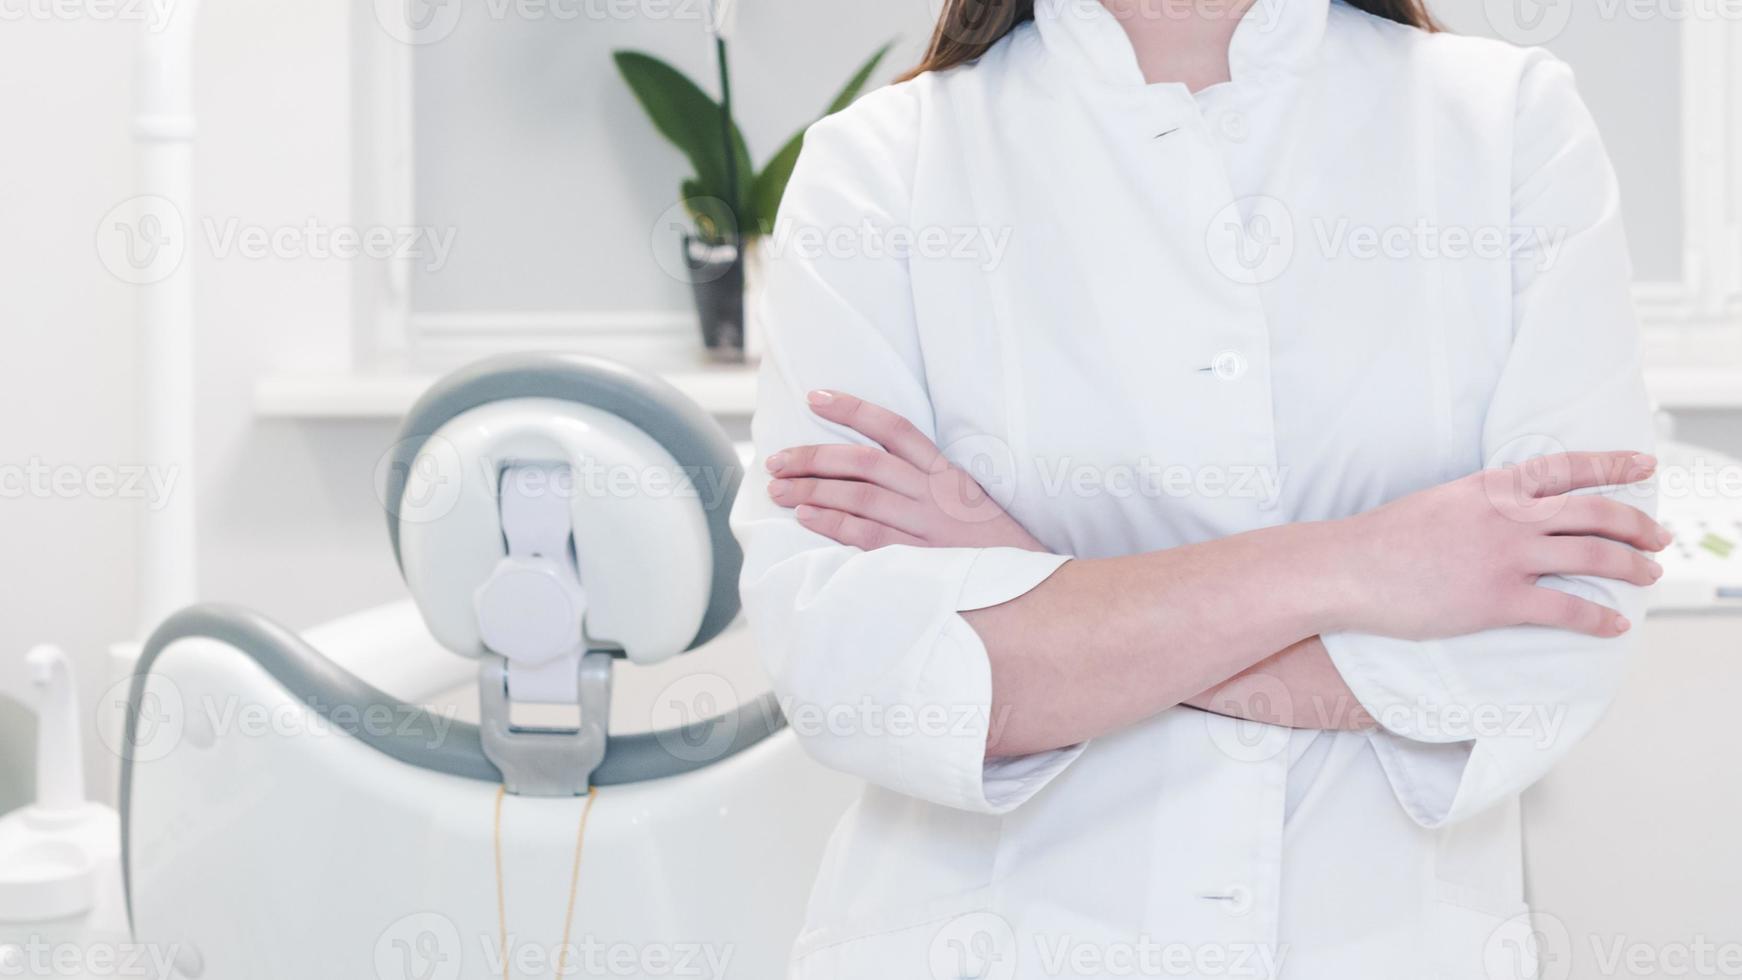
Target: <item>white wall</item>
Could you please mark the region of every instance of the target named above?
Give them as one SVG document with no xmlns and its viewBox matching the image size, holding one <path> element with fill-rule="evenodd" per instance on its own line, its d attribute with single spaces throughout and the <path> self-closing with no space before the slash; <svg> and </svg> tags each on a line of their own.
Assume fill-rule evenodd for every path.
<svg viewBox="0 0 1742 980">
<path fill-rule="evenodd" d="M 397 584 L 372 486 L 373 465 L 392 437 L 391 425 L 309 425 L 260 421 L 251 411 L 252 384 L 267 370 L 342 370 L 351 362 L 351 266 L 295 246 L 262 259 L 203 246 L 195 252 L 199 266 L 201 415 L 199 429 L 202 587 L 208 597 L 255 606 L 293 625 L 306 625 L 397 593 Z M 196 193 L 201 221 L 277 230 L 307 227 L 336 228 L 352 224 L 351 39 L 356 5 L 344 0 L 208 0 L 202 16 L 197 82 L 200 120 Z"/>
<path fill-rule="evenodd" d="M 131 420 L 133 352 L 130 291 L 104 271 L 94 247 L 98 218 L 130 190 L 125 100 L 132 46 L 127 25 L 75 20 L 37 24 L 0 23 L 0 117 L 7 135 L 0 153 L 0 383 L 0 460 L 9 483 L 32 461 L 68 470 L 82 481 L 104 469 L 136 463 Z M 127 632 L 133 621 L 133 530 L 143 502 L 102 498 L 86 490 L 16 495 L 9 486 L 0 506 L 0 690 L 22 687 L 22 657 L 28 645 L 49 640 L 64 643 L 90 666 L 102 645 Z"/>
</svg>

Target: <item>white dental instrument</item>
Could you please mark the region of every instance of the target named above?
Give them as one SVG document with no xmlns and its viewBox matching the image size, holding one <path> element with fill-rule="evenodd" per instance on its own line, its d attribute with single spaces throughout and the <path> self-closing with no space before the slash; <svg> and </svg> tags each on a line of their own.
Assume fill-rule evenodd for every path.
<svg viewBox="0 0 1742 980">
<path fill-rule="evenodd" d="M 0 923 L 38 923 L 70 919 L 87 913 L 97 904 L 99 883 L 118 855 L 118 819 L 114 810 L 85 798 L 80 714 L 73 671 L 66 654 L 53 646 L 39 646 L 27 653 L 26 662 L 38 703 L 35 802 L 0 818 Z"/>
</svg>

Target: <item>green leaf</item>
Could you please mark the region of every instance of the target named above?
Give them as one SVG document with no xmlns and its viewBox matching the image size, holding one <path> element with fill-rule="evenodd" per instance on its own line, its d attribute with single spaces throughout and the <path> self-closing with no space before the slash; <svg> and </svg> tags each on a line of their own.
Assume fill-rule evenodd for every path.
<svg viewBox="0 0 1742 980">
<path fill-rule="evenodd" d="M 722 137 L 722 107 L 682 73 L 656 57 L 635 51 L 621 50 L 613 53 L 618 70 L 659 133 L 684 154 L 695 171 L 695 181 L 702 194 L 727 201 L 742 200 L 745 183 L 753 171 L 745 142 L 734 121 L 730 128 L 734 154 L 737 158 L 738 188 L 728 188 L 726 158 Z"/>
<path fill-rule="evenodd" d="M 754 179 L 750 194 L 747 220 L 748 230 L 755 234 L 771 234 L 778 208 L 803 146 L 804 132 L 800 131 L 785 144 Z"/>
<path fill-rule="evenodd" d="M 779 205 L 803 147 L 804 130 L 799 130 L 771 159 L 753 181 L 747 208 L 746 231 L 752 234 L 768 234 L 772 232 Z M 856 99 L 894 44 L 892 40 L 880 48 L 860 67 L 823 113 L 825 117 L 841 111 Z"/>
<path fill-rule="evenodd" d="M 884 57 L 888 54 L 894 43 L 893 39 L 877 50 L 850 80 L 824 113 L 825 116 L 834 114 L 845 108 L 855 100 Z"/>
</svg>

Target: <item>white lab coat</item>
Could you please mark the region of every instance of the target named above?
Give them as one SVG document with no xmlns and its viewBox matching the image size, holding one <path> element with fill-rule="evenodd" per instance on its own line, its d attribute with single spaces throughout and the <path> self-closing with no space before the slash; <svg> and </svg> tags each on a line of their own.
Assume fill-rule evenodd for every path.
<svg viewBox="0 0 1742 980">
<path fill-rule="evenodd" d="M 820 761 L 869 783 L 830 844 L 793 960 L 796 977 L 1265 976 L 1338 980 L 1528 976 L 1530 923 L 1524 922 L 1517 796 L 1588 732 L 1613 694 L 1630 643 L 1522 627 L 1429 643 L 1353 634 L 1323 637 L 1337 668 L 1386 730 L 1375 734 L 1291 732 L 1180 707 L 1086 745 L 1019 759 L 985 759 L 991 693 L 986 649 L 959 613 L 1021 596 L 1068 560 L 1168 548 L 1291 521 L 1341 518 L 1488 466 L 1555 451 L 1652 448 L 1612 167 L 1566 66 L 1544 52 L 1400 27 L 1329 0 L 1260 0 L 1235 33 L 1231 82 L 1193 96 L 1181 85 L 1145 85 L 1123 30 L 1094 0 L 1039 0 L 1037 14 L 973 66 L 888 87 L 811 129 L 771 244 L 763 322 L 769 336 L 754 432 L 759 457 L 794 444 L 862 440 L 811 415 L 804 392 L 838 388 L 913 419 L 1056 555 L 1000 549 L 852 549 L 812 534 L 767 499 L 757 466 L 733 515 L 746 551 L 742 593 L 766 664 L 804 745 Z M 1641 591 L 1606 580 L 1547 581 L 1642 619 Z"/>
</svg>

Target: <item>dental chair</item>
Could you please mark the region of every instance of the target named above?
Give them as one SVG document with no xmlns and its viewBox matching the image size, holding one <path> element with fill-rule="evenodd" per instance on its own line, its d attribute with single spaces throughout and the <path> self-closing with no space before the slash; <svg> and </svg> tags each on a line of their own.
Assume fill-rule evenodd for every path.
<svg viewBox="0 0 1742 980">
<path fill-rule="evenodd" d="M 184 980 L 254 978 L 420 980 L 598 974 L 767 978 L 781 976 L 824 841 L 857 787 L 803 757 L 771 695 L 720 674 L 681 674 L 656 665 L 732 631 L 740 555 L 725 523 L 742 468 L 718 424 L 671 387 L 611 362 L 574 357 L 514 356 L 484 362 L 440 381 L 411 411 L 385 465 L 389 537 L 412 602 L 365 611 L 303 637 L 243 608 L 201 605 L 172 615 L 148 640 L 127 698 L 120 804 L 126 897 L 134 939 L 167 956 Z M 613 680 L 644 670 L 674 678 L 641 719 L 613 716 Z M 443 692 L 475 685 L 475 725 Z"/>
</svg>

